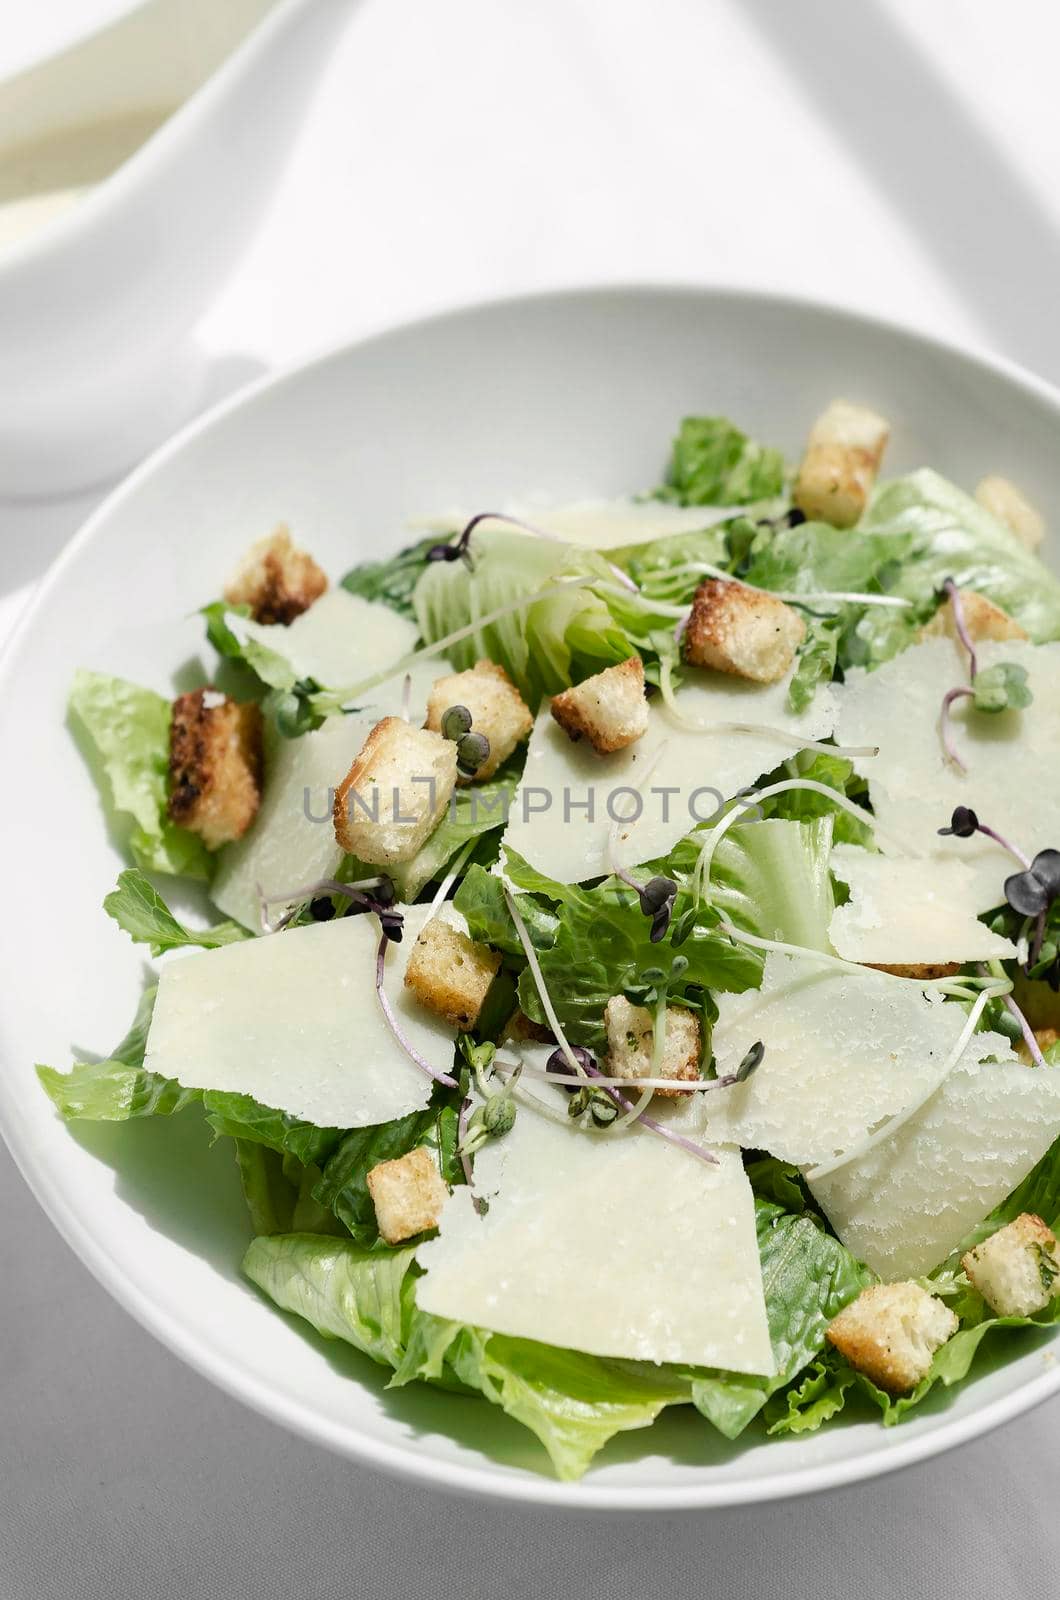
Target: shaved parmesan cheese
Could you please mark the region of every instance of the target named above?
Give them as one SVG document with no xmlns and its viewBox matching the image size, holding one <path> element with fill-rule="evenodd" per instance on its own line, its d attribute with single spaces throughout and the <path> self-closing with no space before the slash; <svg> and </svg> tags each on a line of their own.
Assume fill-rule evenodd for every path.
<svg viewBox="0 0 1060 1600">
<path fill-rule="evenodd" d="M 288 624 L 261 624 L 228 612 L 226 622 L 239 639 L 251 638 L 288 660 L 298 679 L 311 678 L 325 688 L 338 688 L 354 683 L 412 651 L 418 634 L 415 625 L 389 608 L 337 587 L 329 589 L 310 607 Z"/>
<path fill-rule="evenodd" d="M 947 689 L 967 680 L 967 657 L 948 639 L 929 638 L 869 673 L 851 669 L 840 689 L 836 739 L 843 744 L 878 744 L 879 756 L 854 763 L 869 781 L 870 800 L 879 822 L 891 834 L 907 841 L 909 853 L 990 857 L 997 863 L 999 882 L 1014 869 L 1007 853 L 980 835 L 964 840 L 937 836 L 957 805 L 974 807 L 988 824 L 1030 855 L 1055 843 L 1056 804 L 1052 786 L 1042 779 L 1060 746 L 1060 642 L 1038 646 L 1022 641 L 984 642 L 976 645 L 980 671 L 1005 661 L 1024 666 L 1034 699 L 1028 710 L 987 714 L 968 709 L 970 701 L 957 702 L 952 711 L 952 739 L 968 770 L 964 775 L 945 759 L 938 730 L 941 701 Z"/>
<path fill-rule="evenodd" d="M 1017 954 L 1011 942 L 978 921 L 978 913 L 994 907 L 1002 897 L 996 862 L 967 862 L 951 857 L 911 859 L 892 858 L 849 845 L 838 845 L 832 852 L 831 865 L 834 875 L 849 886 L 851 901 L 835 910 L 828 933 L 839 956 L 858 962 L 889 964 L 924 964 L 1013 958 Z"/>
<path fill-rule="evenodd" d="M 576 882 L 607 873 L 608 834 L 616 821 L 616 850 L 626 867 L 662 856 L 697 824 L 715 818 L 722 804 L 796 751 L 799 739 L 818 740 L 830 733 L 836 709 L 832 689 L 820 686 L 809 708 L 796 715 L 787 708 L 789 677 L 771 686 L 756 684 L 721 673 L 689 669 L 688 680 L 675 695 L 680 715 L 697 723 L 737 722 L 791 733 L 790 741 L 766 732 L 697 732 L 678 724 L 660 702 L 651 703 L 648 730 L 633 746 L 601 757 L 585 741 L 573 742 L 544 708 L 530 738 L 524 775 L 514 797 L 504 841 L 542 872 L 561 882 Z"/>
<path fill-rule="evenodd" d="M 375 918 L 366 915 L 309 926 L 197 954 L 175 957 L 163 964 L 144 1066 L 187 1087 L 247 1094 L 265 1105 L 325 1127 L 354 1128 L 390 1121 L 426 1106 L 433 1083 L 405 1054 L 385 1021 L 375 991 L 375 965 L 379 931 Z M 447 1072 L 452 1065 L 453 1031 L 417 1005 L 403 985 L 404 970 L 418 934 L 430 914 L 427 906 L 407 910 L 403 943 L 387 951 L 386 990 L 403 1032 L 428 1062 Z"/>
<path fill-rule="evenodd" d="M 400 712 L 404 681 L 397 679 L 372 692 L 373 704 L 358 711 L 330 718 L 316 731 L 291 740 L 274 737 L 266 751 L 266 778 L 261 808 L 246 836 L 222 849 L 210 896 L 221 911 L 256 932 L 261 931 L 260 891 L 272 897 L 337 874 L 345 855 L 335 836 L 332 815 L 335 791 L 374 725 L 384 716 Z M 435 663 L 418 663 L 409 716 L 414 726 L 423 723 Z M 289 902 L 271 901 L 268 916 L 277 921 L 289 907 Z"/>
<path fill-rule="evenodd" d="M 843 1243 L 886 1281 L 918 1276 L 934 1268 L 1020 1183 L 1060 1135 L 1060 1070 L 1028 1068 L 1015 1059 L 1007 1042 L 996 1034 L 975 1034 L 967 1055 L 923 1108 L 869 1153 L 814 1183 L 813 1191 Z"/>
<path fill-rule="evenodd" d="M 439 1238 L 420 1247 L 417 1258 L 427 1273 L 417 1284 L 417 1304 L 435 1315 L 595 1355 L 719 1367 L 732 1371 L 772 1375 L 774 1364 L 764 1304 L 752 1193 L 737 1152 L 722 1152 L 715 1168 L 639 1129 L 616 1135 L 580 1132 L 567 1122 L 563 1092 L 535 1085 L 534 1091 L 563 1119 L 560 1124 L 535 1111 L 522 1097 L 515 1126 L 507 1135 L 486 1145 L 475 1159 L 475 1189 L 491 1197 L 486 1215 L 477 1215 L 468 1189 L 456 1189 L 444 1208 Z"/>
<path fill-rule="evenodd" d="M 269 747 L 263 799 L 257 817 L 245 837 L 223 848 L 211 891 L 211 899 L 221 911 L 257 933 L 261 928 L 260 892 L 273 897 L 334 875 L 339 870 L 344 854 L 335 837 L 332 814 L 334 792 L 379 716 L 373 711 L 331 718 L 318 730 L 294 740 L 276 738 Z M 268 907 L 269 917 L 279 920 L 291 903 L 275 900 Z"/>
<path fill-rule="evenodd" d="M 719 1076 L 736 1070 L 747 1051 L 760 1040 L 765 1048 L 762 1063 L 745 1082 L 704 1095 L 707 1140 L 763 1150 L 799 1165 L 816 1165 L 854 1147 L 871 1131 L 918 1102 L 930 1091 L 960 1035 L 967 1016 L 960 1007 L 927 995 L 916 982 L 871 971 L 850 974 L 808 959 L 772 953 L 767 956 L 761 989 L 738 995 L 719 994 L 713 1042 Z"/>
<path fill-rule="evenodd" d="M 570 544 L 602 550 L 638 545 L 671 536 L 704 530 L 730 520 L 745 508 L 739 507 L 682 507 L 658 501 L 639 502 L 624 497 L 612 500 L 588 499 L 554 506 L 531 501 L 505 507 L 505 513 Z M 432 521 L 431 525 L 444 532 L 454 533 L 466 526 L 472 514 L 455 512 Z"/>
</svg>

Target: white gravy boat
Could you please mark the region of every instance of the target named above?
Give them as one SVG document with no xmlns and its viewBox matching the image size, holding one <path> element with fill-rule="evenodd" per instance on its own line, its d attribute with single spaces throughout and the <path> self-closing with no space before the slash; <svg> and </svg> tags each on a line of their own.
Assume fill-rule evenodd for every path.
<svg viewBox="0 0 1060 1600">
<path fill-rule="evenodd" d="M 252 234 L 315 82 L 352 12 L 354 0 L 149 0 L 113 25 L 0 86 L 0 495 L 58 494 L 112 477 L 136 460 L 196 409 L 204 387 L 204 360 L 190 335 Z"/>
</svg>

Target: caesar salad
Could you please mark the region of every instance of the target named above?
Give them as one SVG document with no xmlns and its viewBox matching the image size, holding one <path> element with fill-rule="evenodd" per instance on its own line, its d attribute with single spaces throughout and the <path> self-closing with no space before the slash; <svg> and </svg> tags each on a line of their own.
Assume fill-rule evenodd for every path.
<svg viewBox="0 0 1060 1600">
<path fill-rule="evenodd" d="M 250 1218 L 245 1277 L 280 1309 L 371 1357 L 394 1387 L 418 1381 L 481 1397 L 532 1430 L 561 1478 L 578 1478 L 612 1437 L 682 1405 L 692 1426 L 777 1439 L 872 1415 L 891 1425 L 968 1380 L 991 1331 L 1060 1319 L 1060 850 L 1050 772 L 1060 745 L 1060 582 L 1039 558 L 1043 519 L 1013 483 L 991 475 L 971 495 L 928 467 L 881 481 L 889 423 L 866 406 L 837 399 L 815 421 L 798 465 L 717 415 L 683 420 L 662 483 L 617 500 L 522 501 L 444 511 L 396 555 L 357 565 L 335 584 L 285 526 L 259 539 L 201 617 L 218 662 L 210 681 L 173 698 L 86 667 L 71 685 L 71 713 L 129 857 L 103 908 L 155 962 L 131 1029 L 107 1058 L 37 1072 L 62 1117 L 111 1121 L 186 1114 L 232 1145 Z M 201 881 L 214 913 L 193 926 L 167 904 L 166 880 Z"/>
</svg>

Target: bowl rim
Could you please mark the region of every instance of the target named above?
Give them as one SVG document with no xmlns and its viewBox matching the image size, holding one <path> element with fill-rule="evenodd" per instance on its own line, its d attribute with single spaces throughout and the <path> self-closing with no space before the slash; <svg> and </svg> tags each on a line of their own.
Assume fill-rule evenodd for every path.
<svg viewBox="0 0 1060 1600">
<path fill-rule="evenodd" d="M 195 1371 L 261 1415 L 346 1458 L 430 1488 L 570 1511 L 660 1511 L 705 1510 L 789 1499 L 865 1481 L 935 1457 L 1012 1421 L 1060 1390 L 1060 1363 L 962 1418 L 941 1421 L 934 1429 L 866 1452 L 862 1457 L 781 1472 L 768 1472 L 732 1484 L 708 1478 L 697 1484 L 626 1487 L 584 1480 L 573 1484 L 533 1473 L 501 1474 L 489 1463 L 441 1465 L 409 1445 L 368 1438 L 277 1392 L 213 1350 L 207 1340 L 176 1324 L 131 1277 L 73 1207 L 10 1119 L 0 1119 L 0 1134 L 27 1185 L 61 1236 L 95 1278 L 134 1319 Z M 21 648 L 69 565 L 93 539 L 115 510 L 162 466 L 233 413 L 251 407 L 261 395 L 295 383 L 353 352 L 398 336 L 413 336 L 438 323 L 474 320 L 478 314 L 552 303 L 635 297 L 720 299 L 762 305 L 858 326 L 991 374 L 1019 387 L 1060 414 L 1060 390 L 1011 359 L 967 343 L 930 333 L 909 322 L 803 294 L 745 285 L 674 279 L 646 279 L 596 283 L 570 283 L 541 289 L 462 299 L 409 319 L 383 319 L 359 335 L 328 340 L 304 358 L 262 375 L 185 424 L 109 491 L 50 564 L 0 651 L 0 697 L 8 692 Z"/>
</svg>

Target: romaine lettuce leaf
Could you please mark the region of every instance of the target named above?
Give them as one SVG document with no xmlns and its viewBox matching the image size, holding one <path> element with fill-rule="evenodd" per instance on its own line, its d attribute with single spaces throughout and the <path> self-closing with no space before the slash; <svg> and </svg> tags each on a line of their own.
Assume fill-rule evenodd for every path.
<svg viewBox="0 0 1060 1600">
<path fill-rule="evenodd" d="M 1060 580 L 1006 527 L 963 491 L 929 468 L 884 485 L 875 496 L 851 542 L 859 542 L 865 536 L 894 543 L 911 539 L 913 548 L 903 561 L 892 590 L 928 607 L 946 579 L 985 594 L 1018 621 L 1036 643 L 1060 639 Z M 884 625 L 884 618 L 867 616 L 858 630 L 870 644 Z"/>
<path fill-rule="evenodd" d="M 727 1373 L 696 1376 L 692 1388 L 693 1403 L 728 1439 L 736 1438 L 763 1407 L 769 1397 L 790 1383 L 824 1347 L 826 1324 L 874 1278 L 811 1214 L 792 1215 L 779 1206 L 760 1199 L 756 1201 L 756 1220 L 766 1306 L 777 1371 L 773 1378 Z"/>
<path fill-rule="evenodd" d="M 152 1017 L 157 985 L 145 989 L 129 1031 L 106 1060 L 78 1063 L 65 1073 L 39 1063 L 36 1068 L 40 1082 L 64 1120 L 123 1121 L 133 1117 L 172 1114 L 199 1099 L 199 1090 L 188 1090 L 143 1068 L 146 1040 Z"/>
<path fill-rule="evenodd" d="M 715 931 L 720 914 L 706 908 L 677 951 L 668 938 L 658 945 L 650 942 L 650 920 L 641 912 L 635 892 L 613 877 L 590 889 L 551 883 L 510 849 L 506 851 L 506 873 L 516 888 L 529 892 L 516 897 L 556 1013 L 574 1041 L 598 1050 L 604 1047 L 603 1011 L 609 998 L 635 982 L 644 970 L 666 965 L 679 953 L 688 965 L 670 989 L 671 997 L 700 1009 L 703 989 L 743 990 L 760 982 L 761 962 L 757 955 Z M 468 889 L 459 890 L 454 903 L 465 914 L 474 937 L 483 937 L 487 925 L 506 951 L 522 954 L 501 895 L 482 883 L 485 873 Z M 535 1022 L 546 1020 L 531 972 L 526 968 L 518 981 L 521 1008 Z M 682 884 L 675 907 L 675 921 L 692 906 L 691 890 Z M 554 912 L 534 904 L 537 893 L 556 901 Z M 484 906 L 484 895 L 491 893 L 491 900 Z"/>
<path fill-rule="evenodd" d="M 493 779 L 457 790 L 441 821 L 411 861 L 393 864 L 388 870 L 400 900 L 412 904 L 427 884 L 442 876 L 448 863 L 469 842 L 506 825 L 510 805 L 520 775 L 510 761 Z M 366 869 L 351 876 L 371 876 L 374 869 Z"/>
<path fill-rule="evenodd" d="M 346 1240 L 304 1233 L 258 1237 L 250 1244 L 243 1261 L 243 1272 L 279 1306 L 304 1318 L 325 1337 L 344 1340 L 380 1364 L 396 1368 L 404 1358 L 407 1327 L 413 1312 L 412 1249 L 366 1253 Z"/>
<path fill-rule="evenodd" d="M 436 1319 L 415 1309 L 413 1249 L 366 1251 L 347 1241 L 296 1234 L 254 1239 L 244 1259 L 244 1272 L 281 1307 L 303 1317 L 325 1337 L 342 1339 L 381 1364 L 395 1367 L 394 1387 L 419 1379 L 451 1389 L 479 1392 L 535 1434 L 546 1448 L 558 1475 L 565 1480 L 581 1476 L 598 1450 L 618 1432 L 649 1425 L 665 1405 L 689 1401 L 689 1380 L 672 1369 L 603 1360 Z"/>
<path fill-rule="evenodd" d="M 179 922 L 169 910 L 163 898 L 144 875 L 136 869 L 128 869 L 119 874 L 117 888 L 106 896 L 103 903 L 104 909 L 135 942 L 150 944 L 153 957 L 175 948 L 190 946 L 212 949 L 252 937 L 248 930 L 233 921 L 226 921 L 206 929 L 191 929 Z"/>
<path fill-rule="evenodd" d="M 499 528 L 485 530 L 471 540 L 471 568 L 463 561 L 429 563 L 422 574 L 413 593 L 413 604 L 423 640 L 430 645 L 488 614 L 554 586 L 544 597 L 511 611 L 452 646 L 447 655 L 458 670 L 468 669 L 485 656 L 504 667 L 534 709 L 543 695 L 556 693 L 582 678 L 628 658 L 635 650 L 604 599 L 589 586 L 563 589 L 560 579 L 591 576 L 611 585 L 615 580 L 605 560 L 592 551 Z"/>
<path fill-rule="evenodd" d="M 775 497 L 784 490 L 785 468 L 782 451 L 764 447 L 745 434 L 725 417 L 685 417 L 674 440 L 666 487 L 659 491 L 658 497 L 687 505 L 741 505 Z"/>
<path fill-rule="evenodd" d="M 69 712 L 87 735 L 92 747 L 94 774 L 116 811 L 131 819 L 128 846 L 135 862 L 144 870 L 208 879 L 212 870 L 211 858 L 197 835 L 170 822 L 167 815 L 169 744 L 171 705 L 163 696 L 122 679 L 81 670 L 75 676 L 69 699 Z"/>
<path fill-rule="evenodd" d="M 349 571 L 341 580 L 342 587 L 368 600 L 381 602 L 406 618 L 414 619 L 412 595 L 418 580 L 428 563 L 427 552 L 441 540 L 439 534 L 432 534 L 392 557 L 379 561 L 360 563 Z"/>
<path fill-rule="evenodd" d="M 391 1122 L 347 1132 L 325 1162 L 321 1174 L 312 1191 L 316 1203 L 335 1214 L 359 1246 L 368 1249 L 376 1245 L 380 1238 L 374 1205 L 367 1184 L 367 1173 L 381 1161 L 392 1160 L 424 1144 L 438 1153 L 442 1174 L 451 1185 L 465 1181 L 456 1153 L 457 1131 L 457 1112 L 452 1105 L 438 1104 Z"/>
<path fill-rule="evenodd" d="M 689 1381 L 676 1368 L 608 1360 L 434 1318 L 417 1311 L 406 1356 L 391 1383 L 395 1387 L 417 1378 L 475 1390 L 533 1433 L 543 1445 L 559 1478 L 572 1481 L 582 1475 L 600 1449 L 618 1433 L 649 1426 L 667 1405 L 686 1403 L 690 1397 Z"/>
</svg>

